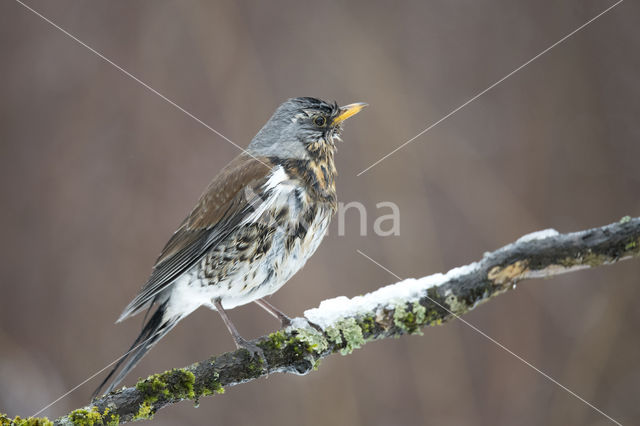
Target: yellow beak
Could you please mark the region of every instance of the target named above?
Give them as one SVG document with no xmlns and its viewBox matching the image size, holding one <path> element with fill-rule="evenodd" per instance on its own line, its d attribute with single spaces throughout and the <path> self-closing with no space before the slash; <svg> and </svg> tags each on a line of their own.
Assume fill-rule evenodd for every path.
<svg viewBox="0 0 640 426">
<path fill-rule="evenodd" d="M 355 103 L 340 107 L 338 115 L 334 118 L 332 123 L 335 125 L 341 123 L 348 118 L 358 113 L 364 108 L 369 105 L 365 103 L 359 102 L 360 103 Z"/>
</svg>

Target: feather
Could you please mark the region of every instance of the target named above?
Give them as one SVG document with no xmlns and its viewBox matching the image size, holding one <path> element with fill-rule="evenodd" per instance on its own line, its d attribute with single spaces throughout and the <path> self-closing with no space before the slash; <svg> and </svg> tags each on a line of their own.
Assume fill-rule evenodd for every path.
<svg viewBox="0 0 640 426">
<path fill-rule="evenodd" d="M 254 158 L 242 153 L 237 157 L 214 178 L 200 198 L 196 206 L 168 242 L 158 258 L 148 281 L 125 309 L 118 320 L 119 322 L 140 312 L 147 307 L 151 306 L 172 282 L 202 258 L 210 248 L 220 243 L 247 217 L 251 214 L 262 201 L 258 196 L 260 187 L 266 183 L 275 166 L 266 158 Z"/>
</svg>

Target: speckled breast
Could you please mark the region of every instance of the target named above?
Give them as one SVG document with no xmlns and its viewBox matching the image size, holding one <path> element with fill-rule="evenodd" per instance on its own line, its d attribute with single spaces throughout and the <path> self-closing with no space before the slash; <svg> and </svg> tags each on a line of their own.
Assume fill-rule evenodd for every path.
<svg viewBox="0 0 640 426">
<path fill-rule="evenodd" d="M 303 185 L 294 178 L 278 185 L 264 202 L 267 207 L 249 223 L 240 227 L 237 231 L 204 257 L 198 266 L 197 280 L 202 287 L 206 287 L 207 297 L 212 298 L 219 297 L 224 308 L 231 308 L 248 303 L 273 293 L 285 284 L 306 262 L 316 250 L 326 233 L 332 216 L 335 210 L 334 204 L 315 199 Z"/>
</svg>

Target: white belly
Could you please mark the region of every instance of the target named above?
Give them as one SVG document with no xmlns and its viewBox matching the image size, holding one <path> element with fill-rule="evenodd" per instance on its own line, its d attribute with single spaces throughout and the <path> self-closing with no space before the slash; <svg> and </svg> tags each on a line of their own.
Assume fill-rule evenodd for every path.
<svg viewBox="0 0 640 426">
<path fill-rule="evenodd" d="M 199 262 L 173 282 L 169 297 L 168 312 L 187 315 L 202 305 L 215 309 L 212 301 L 219 298 L 223 307 L 229 309 L 249 303 L 274 293 L 280 288 L 301 268 L 316 250 L 327 231 L 332 213 L 329 209 L 320 206 L 304 237 L 296 240 L 288 252 L 285 248 L 287 238 L 285 226 L 277 227 L 270 249 L 257 261 L 241 263 L 228 276 L 214 283 L 204 278 Z M 287 183 L 282 183 L 272 197 L 263 204 L 249 220 L 255 220 L 268 209 L 271 203 L 288 203 L 290 212 L 290 220 L 298 220 L 303 213 L 299 210 L 307 207 L 293 198 L 295 187 Z"/>
<path fill-rule="evenodd" d="M 249 303 L 261 298 L 272 294 L 282 287 L 290 278 L 304 266 L 306 262 L 315 252 L 326 233 L 331 217 L 326 211 L 319 210 L 303 240 L 296 241 L 288 254 L 285 249 L 286 234 L 281 228 L 274 236 L 272 246 L 262 262 L 253 262 L 251 270 L 245 269 L 246 273 L 251 274 L 256 270 L 256 282 L 262 283 L 254 291 L 246 292 L 240 290 L 244 285 L 244 270 L 230 278 L 232 282 L 231 288 L 221 292 L 219 296 L 223 307 L 229 309 Z M 223 290 L 229 286 L 223 285 Z"/>
</svg>

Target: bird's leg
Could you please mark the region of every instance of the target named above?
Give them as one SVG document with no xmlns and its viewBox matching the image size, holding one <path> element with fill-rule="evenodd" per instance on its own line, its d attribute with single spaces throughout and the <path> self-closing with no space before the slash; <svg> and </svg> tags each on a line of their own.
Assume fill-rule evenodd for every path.
<svg viewBox="0 0 640 426">
<path fill-rule="evenodd" d="M 282 327 L 283 328 L 289 327 L 292 323 L 292 320 L 285 314 L 274 306 L 268 302 L 263 298 L 253 301 L 276 318 L 281 321 Z"/>
<path fill-rule="evenodd" d="M 223 308 L 220 299 L 217 298 L 212 300 L 213 303 L 216 309 L 219 313 L 233 338 L 238 349 L 243 348 L 249 352 L 251 356 L 259 356 L 266 370 L 267 367 L 267 362 L 262 349 L 256 345 L 246 340 L 240 335 L 235 326 Z"/>
<path fill-rule="evenodd" d="M 263 298 L 253 301 L 268 312 L 275 317 L 281 321 L 283 329 L 292 325 L 292 320 L 288 316 L 271 304 Z M 322 334 L 324 332 L 320 326 L 304 318 L 308 324 Z"/>
</svg>

